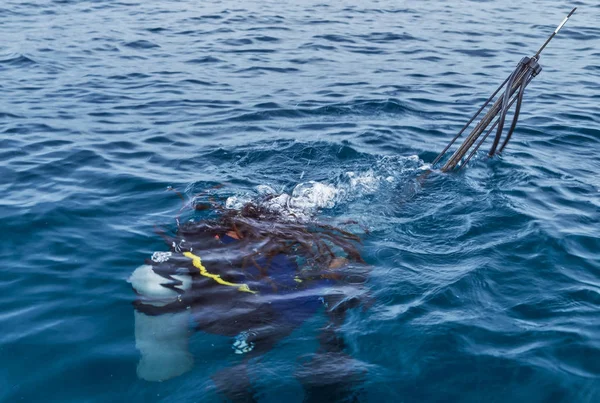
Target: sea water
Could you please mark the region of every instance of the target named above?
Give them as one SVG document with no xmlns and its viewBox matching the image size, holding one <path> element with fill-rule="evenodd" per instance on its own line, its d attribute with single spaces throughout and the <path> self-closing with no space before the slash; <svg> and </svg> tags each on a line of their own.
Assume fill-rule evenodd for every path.
<svg viewBox="0 0 600 403">
<path fill-rule="evenodd" d="M 195 365 L 184 375 L 160 383 L 142 381 L 135 375 L 141 352 L 136 347 L 132 288 L 126 280 L 155 251 L 169 250 L 153 228 L 175 229 L 181 201 L 170 188 L 180 191 L 188 202 L 201 191 L 231 206 L 268 194 L 278 195 L 273 205 L 287 215 L 337 224 L 353 220 L 366 230 L 361 251 L 372 271 L 366 284 L 375 301 L 368 310 L 352 310 L 341 329 L 348 354 L 367 375 L 353 386 L 356 399 L 366 402 L 600 402 L 600 32 L 597 1 L 448 1 L 167 1 L 3 0 L 0 4 L 0 224 L 2 229 L 0 291 L 0 401 L 149 402 L 220 401 L 210 376 L 237 361 L 229 338 L 196 332 L 189 337 Z M 489 160 L 481 151 L 460 173 L 432 174 L 423 182 L 415 180 L 523 56 L 532 56 L 573 6 L 580 8 L 540 57 L 543 71 L 527 88 L 519 125 L 504 154 Z M 317 350 L 316 333 L 327 323 L 321 311 L 250 368 L 255 400 L 301 402 L 305 394 L 295 375 L 301 358 Z"/>
</svg>

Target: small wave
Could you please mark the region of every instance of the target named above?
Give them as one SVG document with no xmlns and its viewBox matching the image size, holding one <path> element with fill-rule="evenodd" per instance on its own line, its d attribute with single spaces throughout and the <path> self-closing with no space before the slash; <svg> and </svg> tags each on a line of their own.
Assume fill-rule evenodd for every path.
<svg viewBox="0 0 600 403">
<path fill-rule="evenodd" d="M 368 42 L 379 43 L 388 43 L 396 41 L 405 41 L 414 40 L 418 39 L 411 35 L 406 33 L 400 34 L 389 32 L 373 32 L 367 35 L 361 35 L 358 37 Z"/>
<path fill-rule="evenodd" d="M 221 42 L 224 43 L 222 44 L 233 46 L 240 46 L 249 45 L 253 43 L 252 39 L 246 38 L 240 38 L 238 39 L 227 39 Z"/>
<path fill-rule="evenodd" d="M 112 80 L 116 80 L 120 81 L 125 80 L 136 80 L 147 79 L 151 77 L 151 76 L 146 74 L 140 73 L 129 73 L 131 74 L 121 75 L 116 75 L 108 77 L 108 79 Z"/>
<path fill-rule="evenodd" d="M 256 71 L 268 72 L 287 73 L 297 72 L 300 70 L 296 68 L 283 68 L 264 66 L 252 66 L 254 67 L 245 68 L 237 71 L 238 73 Z"/>
<path fill-rule="evenodd" d="M 286 118 L 290 119 L 320 116 L 325 118 L 346 116 L 367 115 L 373 116 L 382 115 L 392 115 L 397 116 L 402 114 L 415 113 L 419 111 L 409 103 L 392 98 L 385 100 L 357 99 L 351 102 L 335 103 L 331 103 L 321 106 L 315 106 L 310 103 L 299 103 L 293 107 L 286 107 L 282 106 L 277 109 L 270 109 L 255 111 L 249 111 L 246 109 L 232 110 L 238 114 L 222 120 L 197 123 L 194 125 L 202 126 L 228 122 L 247 122 L 272 120 L 278 118 Z M 331 86 L 345 86 L 344 82 Z"/>
<path fill-rule="evenodd" d="M 134 41 L 126 43 L 123 45 L 125 46 L 136 49 L 148 49 L 157 48 L 161 47 L 159 45 L 147 40 L 136 40 L 138 41 Z"/>
<path fill-rule="evenodd" d="M 23 66 L 29 66 L 38 64 L 37 62 L 30 58 L 21 54 L 14 54 L 12 55 L 8 55 L 3 58 L 0 58 L 0 65 L 18 66 L 22 67 Z"/>
<path fill-rule="evenodd" d="M 204 15 L 196 17 L 191 17 L 190 19 L 195 21 L 212 20 L 220 20 L 224 18 L 223 16 L 216 14 L 211 14 L 209 15 Z"/>
<path fill-rule="evenodd" d="M 317 35 L 312 38 L 323 39 L 324 39 L 328 41 L 340 43 L 355 43 L 355 41 L 349 38 L 345 37 L 341 35 L 327 34 L 329 35 Z"/>
<path fill-rule="evenodd" d="M 206 57 L 202 57 L 193 59 L 186 61 L 186 63 L 198 64 L 215 63 L 222 62 L 222 60 L 218 58 L 210 56 L 204 56 Z"/>
<path fill-rule="evenodd" d="M 365 54 L 387 54 L 390 53 L 386 51 L 377 47 L 371 46 L 352 46 L 348 45 L 348 46 L 343 47 L 350 52 L 354 53 Z"/>
<path fill-rule="evenodd" d="M 484 49 L 457 49 L 456 52 L 462 53 L 469 56 L 476 57 L 490 58 L 494 56 L 496 54 L 493 51 Z"/>
<path fill-rule="evenodd" d="M 289 62 L 302 65 L 303 64 L 312 64 L 322 62 L 328 62 L 329 60 L 324 58 L 316 57 L 308 57 L 304 58 L 294 58 L 289 60 Z"/>
<path fill-rule="evenodd" d="M 25 116 L 13 114 L 8 112 L 0 112 L 0 119 L 21 119 Z"/>
<path fill-rule="evenodd" d="M 147 28 L 146 31 L 153 33 L 160 33 L 169 31 L 169 29 L 161 27 L 157 27 L 153 28 Z"/>
<path fill-rule="evenodd" d="M 197 85 L 208 86 L 212 86 L 216 84 L 217 83 L 205 81 L 201 80 L 193 79 L 186 79 L 179 82 L 184 83 Z"/>
<path fill-rule="evenodd" d="M 333 51 L 337 49 L 335 46 L 324 45 L 311 42 L 303 44 L 298 48 L 302 49 L 321 50 L 329 51 Z"/>
<path fill-rule="evenodd" d="M 227 51 L 223 51 L 222 53 L 227 53 L 246 54 L 265 54 L 274 53 L 277 51 L 274 49 L 254 48 L 255 49 L 251 48 L 252 49 L 235 49 Z"/>
<path fill-rule="evenodd" d="M 262 42 L 279 42 L 280 40 L 280 39 L 275 37 L 263 35 L 264 36 L 260 36 L 254 37 L 254 41 L 255 40 Z"/>
</svg>

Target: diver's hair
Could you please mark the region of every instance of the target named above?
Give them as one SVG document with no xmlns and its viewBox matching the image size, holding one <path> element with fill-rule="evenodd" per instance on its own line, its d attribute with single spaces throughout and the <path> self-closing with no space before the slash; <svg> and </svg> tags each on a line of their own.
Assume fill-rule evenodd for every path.
<svg viewBox="0 0 600 403">
<path fill-rule="evenodd" d="M 252 253 L 244 257 L 244 265 L 250 263 L 257 265 L 254 257 L 260 255 L 266 258 L 269 266 L 270 259 L 279 254 L 303 258 L 303 267 L 319 269 L 327 268 L 336 257 L 345 257 L 350 262 L 365 263 L 357 249 L 361 241 L 359 236 L 338 227 L 314 221 L 304 222 L 291 220 L 286 216 L 267 207 L 260 200 L 256 202 L 248 202 L 238 209 L 229 209 L 211 200 L 209 208 L 207 203 L 199 203 L 195 205 L 195 210 L 211 210 L 216 213 L 214 218 L 198 221 L 191 221 L 180 224 L 178 230 L 178 238 L 185 239 L 190 236 L 224 234 L 231 231 L 235 233 L 241 242 L 250 243 L 257 246 Z"/>
</svg>

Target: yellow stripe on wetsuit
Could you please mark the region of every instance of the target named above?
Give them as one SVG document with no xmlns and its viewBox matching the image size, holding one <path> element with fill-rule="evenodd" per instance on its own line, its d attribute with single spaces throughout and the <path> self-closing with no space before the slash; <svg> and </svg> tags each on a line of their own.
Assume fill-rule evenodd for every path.
<svg viewBox="0 0 600 403">
<path fill-rule="evenodd" d="M 246 292 L 256 294 L 257 292 L 251 290 L 247 284 L 239 284 L 228 282 L 222 279 L 220 275 L 209 273 L 206 269 L 202 264 L 200 257 L 189 252 L 184 252 L 183 255 L 191 259 L 193 264 L 199 271 L 201 275 L 212 279 L 218 283 L 222 285 L 237 287 L 239 292 Z"/>
</svg>

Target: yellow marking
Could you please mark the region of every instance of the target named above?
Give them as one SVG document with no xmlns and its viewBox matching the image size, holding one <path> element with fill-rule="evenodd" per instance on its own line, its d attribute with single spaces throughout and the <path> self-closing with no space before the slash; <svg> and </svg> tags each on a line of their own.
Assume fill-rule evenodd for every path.
<svg viewBox="0 0 600 403">
<path fill-rule="evenodd" d="M 218 283 L 222 285 L 230 286 L 234 287 L 238 287 L 238 291 L 242 292 L 246 292 L 256 294 L 257 292 L 251 290 L 247 284 L 239 284 L 228 282 L 222 279 L 220 275 L 209 273 L 206 269 L 202 264 L 200 257 L 189 252 L 184 252 L 183 255 L 191 259 L 194 266 L 199 270 L 200 274 L 204 276 L 212 279 Z"/>
<path fill-rule="evenodd" d="M 297 283 L 301 283 L 304 281 L 297 276 L 295 278 L 294 276 L 294 281 L 299 282 Z"/>
</svg>

